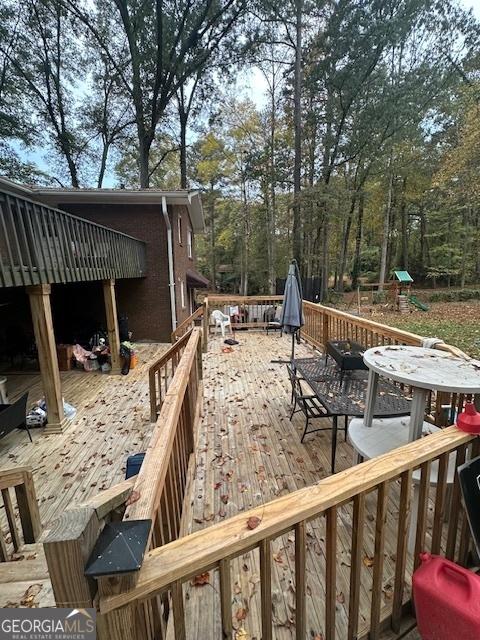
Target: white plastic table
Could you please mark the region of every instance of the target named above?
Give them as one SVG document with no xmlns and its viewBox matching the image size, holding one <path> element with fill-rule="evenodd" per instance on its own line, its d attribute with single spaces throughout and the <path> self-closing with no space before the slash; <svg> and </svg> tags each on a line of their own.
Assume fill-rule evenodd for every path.
<svg viewBox="0 0 480 640">
<path fill-rule="evenodd" d="M 391 345 L 371 348 L 364 353 L 364 361 L 369 370 L 369 375 L 366 398 L 366 409 L 363 423 L 368 427 L 372 426 L 374 401 L 377 393 L 378 379 L 380 375 L 412 387 L 412 406 L 409 427 L 409 442 L 413 441 L 421 437 L 428 392 L 434 390 L 454 393 L 473 394 L 480 393 L 480 361 L 458 357 L 444 351 L 420 347 Z"/>
</svg>

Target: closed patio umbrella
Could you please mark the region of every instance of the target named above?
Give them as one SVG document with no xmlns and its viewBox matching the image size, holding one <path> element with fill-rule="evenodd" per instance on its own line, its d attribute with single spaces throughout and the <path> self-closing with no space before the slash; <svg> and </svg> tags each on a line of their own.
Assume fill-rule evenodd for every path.
<svg viewBox="0 0 480 640">
<path fill-rule="evenodd" d="M 299 339 L 299 329 L 303 326 L 302 295 L 301 281 L 298 266 L 296 261 L 292 260 L 289 269 L 285 285 L 284 298 L 280 323 L 284 332 L 292 335 L 292 346 L 291 361 L 294 358 L 295 338 Z"/>
</svg>

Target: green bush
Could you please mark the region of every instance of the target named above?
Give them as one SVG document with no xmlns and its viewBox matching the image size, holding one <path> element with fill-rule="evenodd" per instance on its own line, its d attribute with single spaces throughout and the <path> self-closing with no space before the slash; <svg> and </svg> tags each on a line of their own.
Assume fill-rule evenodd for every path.
<svg viewBox="0 0 480 640">
<path fill-rule="evenodd" d="M 429 298 L 428 298 L 430 302 L 455 302 L 473 300 L 480 300 L 480 290 L 470 289 L 463 289 L 459 290 L 441 291 L 430 294 Z"/>
<path fill-rule="evenodd" d="M 328 290 L 326 297 L 326 302 L 333 305 L 337 305 L 343 298 L 343 294 L 341 293 L 336 292 L 333 290 Z"/>
<path fill-rule="evenodd" d="M 378 272 L 374 271 L 367 271 L 363 273 L 363 276 L 367 283 L 372 284 L 378 282 Z"/>
<path fill-rule="evenodd" d="M 377 304 L 384 304 L 386 301 L 386 292 L 384 291 L 374 291 L 372 295 L 372 302 L 374 305 Z"/>
</svg>

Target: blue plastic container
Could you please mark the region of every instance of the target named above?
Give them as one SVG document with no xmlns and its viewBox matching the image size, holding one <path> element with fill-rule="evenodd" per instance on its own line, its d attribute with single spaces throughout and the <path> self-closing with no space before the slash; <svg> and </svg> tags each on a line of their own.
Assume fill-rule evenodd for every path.
<svg viewBox="0 0 480 640">
<path fill-rule="evenodd" d="M 131 455 L 127 458 L 126 473 L 126 479 L 127 479 L 138 474 L 139 472 L 145 456 L 145 452 Z"/>
</svg>

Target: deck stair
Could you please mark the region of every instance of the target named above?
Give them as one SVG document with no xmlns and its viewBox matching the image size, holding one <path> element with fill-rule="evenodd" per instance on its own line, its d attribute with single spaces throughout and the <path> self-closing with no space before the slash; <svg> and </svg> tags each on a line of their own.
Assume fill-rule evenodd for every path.
<svg viewBox="0 0 480 640">
<path fill-rule="evenodd" d="M 21 467 L 0 470 L 0 487 L 3 503 L 1 522 L 2 529 L 0 537 L 0 607 L 18 608 L 23 607 L 51 607 L 55 604 L 42 542 L 39 542 L 42 530 L 32 474 L 28 468 Z M 13 495 L 17 505 L 11 500 Z"/>
</svg>

